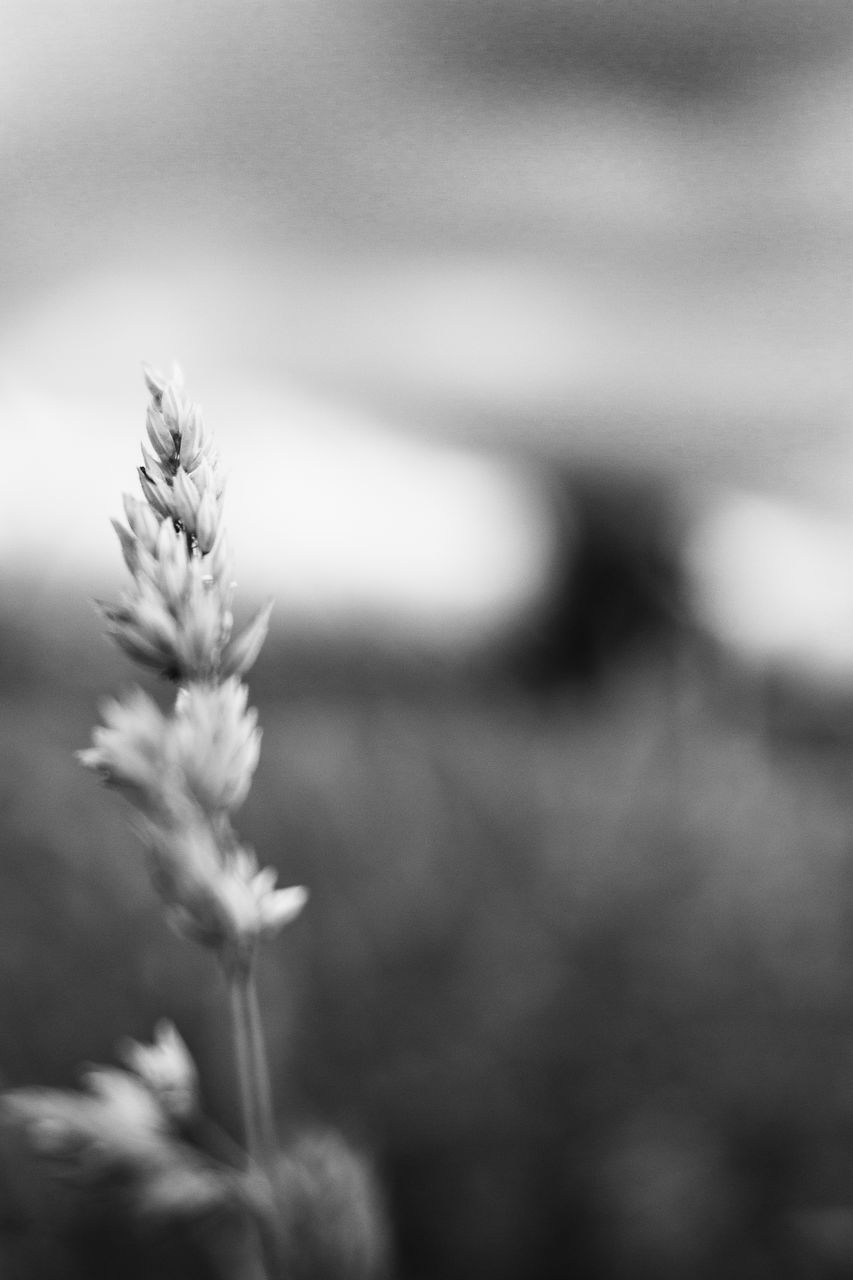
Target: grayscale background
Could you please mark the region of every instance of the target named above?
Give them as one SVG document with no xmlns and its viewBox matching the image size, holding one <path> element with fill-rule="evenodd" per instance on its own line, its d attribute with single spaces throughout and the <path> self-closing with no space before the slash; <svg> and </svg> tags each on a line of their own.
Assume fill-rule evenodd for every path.
<svg viewBox="0 0 853 1280">
<path fill-rule="evenodd" d="M 326 1125 L 370 1158 L 383 1194 L 398 1280 L 835 1277 L 853 1269 L 853 460 L 851 325 L 853 18 L 842 0 L 148 0 L 4 0 L 0 19 L 0 1080 L 71 1087 L 83 1061 L 113 1062 L 115 1042 L 172 1016 L 198 1058 L 210 1110 L 231 1133 L 237 1126 L 223 996 L 212 963 L 167 930 L 121 807 L 75 764 L 105 697 L 137 679 L 103 637 L 90 602 L 121 590 L 122 562 L 109 522 L 134 484 L 146 400 L 140 362 L 179 366 L 215 433 L 229 478 L 226 508 L 244 617 L 263 596 L 276 597 L 273 632 L 249 683 L 265 734 L 261 764 L 238 826 L 285 882 L 310 886 L 309 909 L 266 954 L 261 979 L 282 1134 Z M 101 1274 L 69 1256 L 56 1275 Z M 15 1243 L 16 1276 L 40 1275 Z"/>
</svg>

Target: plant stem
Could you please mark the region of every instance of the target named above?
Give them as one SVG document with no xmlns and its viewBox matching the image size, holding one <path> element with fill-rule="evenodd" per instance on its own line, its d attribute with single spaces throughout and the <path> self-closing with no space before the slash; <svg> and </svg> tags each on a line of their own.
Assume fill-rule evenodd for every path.
<svg viewBox="0 0 853 1280">
<path fill-rule="evenodd" d="M 229 976 L 229 988 L 234 1042 L 245 1142 L 251 1166 L 263 1180 L 267 1204 L 256 1213 L 256 1223 L 264 1264 L 269 1280 L 274 1280 L 281 1275 L 281 1250 L 275 1199 L 275 1168 L 276 1144 L 269 1075 L 255 982 L 251 966 L 233 969 Z"/>
<path fill-rule="evenodd" d="M 252 1058 L 251 1037 L 248 1003 L 248 989 L 251 977 L 238 972 L 232 974 L 229 980 L 229 987 L 234 1045 L 245 1144 L 247 1153 L 254 1164 L 261 1165 L 261 1143 Z"/>
<path fill-rule="evenodd" d="M 268 1174 L 272 1173 L 277 1148 L 267 1055 L 254 975 L 251 969 L 240 969 L 230 976 L 230 992 L 235 1051 L 246 1144 L 249 1157 Z"/>
<path fill-rule="evenodd" d="M 273 1179 L 277 1146 L 268 1061 L 256 985 L 251 976 L 247 984 L 246 996 L 251 1066 L 253 1070 L 258 1129 L 259 1152 L 260 1162 Z"/>
</svg>

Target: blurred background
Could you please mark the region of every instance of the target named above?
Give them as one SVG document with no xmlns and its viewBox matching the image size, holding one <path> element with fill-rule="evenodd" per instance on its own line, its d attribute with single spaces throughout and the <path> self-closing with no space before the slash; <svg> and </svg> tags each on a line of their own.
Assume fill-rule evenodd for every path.
<svg viewBox="0 0 853 1280">
<path fill-rule="evenodd" d="M 199 1058 L 210 1111 L 238 1132 L 223 994 L 210 962 L 167 932 L 121 810 L 76 764 L 103 697 L 137 678 L 102 637 L 90 600 L 121 589 L 121 554 L 107 522 L 133 484 L 146 400 L 139 364 L 179 362 L 216 435 L 229 477 L 227 512 L 245 617 L 260 597 L 276 596 L 273 632 L 250 682 L 265 734 L 261 765 L 239 828 L 287 882 L 310 886 L 310 909 L 267 954 L 261 977 L 282 1133 L 331 1126 L 370 1159 L 383 1192 L 399 1280 L 832 1276 L 853 1267 L 853 741 L 853 436 L 851 432 L 851 11 L 841 0 L 322 0 L 312 3 L 5 0 L 0 45 L 0 709 L 0 1073 L 5 1084 L 72 1085 L 83 1060 L 113 1061 L 115 1042 L 171 1015 Z"/>
</svg>

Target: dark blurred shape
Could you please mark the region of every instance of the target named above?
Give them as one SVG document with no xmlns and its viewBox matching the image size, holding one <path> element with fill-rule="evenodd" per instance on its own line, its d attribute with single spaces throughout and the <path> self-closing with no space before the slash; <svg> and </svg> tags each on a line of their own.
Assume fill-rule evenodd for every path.
<svg viewBox="0 0 853 1280">
<path fill-rule="evenodd" d="M 338 1133 L 331 1131 L 311 1131 L 297 1137 L 281 1155 L 277 1170 L 280 1181 L 280 1199 L 287 1249 L 286 1274 L 289 1280 L 385 1280 L 391 1274 L 389 1233 L 379 1184 L 367 1160 L 356 1152 Z"/>
<path fill-rule="evenodd" d="M 555 560 L 545 600 L 520 627 L 516 635 L 513 667 L 525 685 L 543 691 L 571 683 L 577 688 L 596 686 L 626 662 L 661 654 L 672 647 L 685 620 L 686 602 L 680 552 L 680 531 L 675 504 L 663 481 L 629 474 L 557 471 L 551 486 L 553 511 L 557 528 Z"/>
<path fill-rule="evenodd" d="M 795 0 L 687 0 L 645 0 L 640 6 L 633 0 L 442 0 L 428 6 L 416 6 L 412 21 L 425 41 L 439 51 L 446 65 L 455 65 L 464 76 L 518 84 L 536 93 L 561 85 L 573 74 L 597 78 L 621 91 L 643 89 L 656 94 L 696 94 L 729 92 L 758 75 L 789 70 L 798 64 L 826 56 L 851 29 L 850 8 L 840 0 L 820 0 L 806 5 Z"/>
</svg>

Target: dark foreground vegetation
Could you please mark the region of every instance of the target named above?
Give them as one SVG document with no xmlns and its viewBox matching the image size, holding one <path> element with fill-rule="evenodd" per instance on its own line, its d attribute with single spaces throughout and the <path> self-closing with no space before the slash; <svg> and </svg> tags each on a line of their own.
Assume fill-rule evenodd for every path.
<svg viewBox="0 0 853 1280">
<path fill-rule="evenodd" d="M 847 1275 L 853 1262 L 853 830 L 849 742 L 838 717 L 825 735 L 768 729 L 768 704 L 754 685 L 734 686 L 696 654 L 638 659 L 585 698 L 569 690 L 533 700 L 500 680 L 400 653 L 384 658 L 270 643 L 251 686 L 265 732 L 260 768 L 240 828 L 287 882 L 310 886 L 311 906 L 269 954 L 261 975 L 282 1138 L 291 1147 L 324 1130 L 341 1135 L 312 1150 L 345 1202 L 353 1151 L 369 1161 L 383 1190 L 399 1280 L 726 1277 L 750 1279 Z M 100 695 L 130 680 L 83 608 L 9 614 L 0 640 L 0 1070 L 5 1084 L 75 1085 L 80 1063 L 114 1061 L 114 1044 L 127 1034 L 147 1040 L 158 1017 L 172 1017 L 198 1059 L 208 1108 L 232 1134 L 237 1128 L 224 994 L 213 966 L 167 931 L 117 800 L 100 792 L 71 756 L 87 740 Z M 22 1237 L 49 1231 L 50 1200 L 23 1223 L 22 1166 L 7 1147 L 2 1164 L 2 1275 L 144 1275 L 146 1251 L 108 1233 L 48 1255 Z M 346 1274 L 332 1248 L 311 1275 Z M 196 1245 L 172 1242 L 180 1259 Z"/>
</svg>

